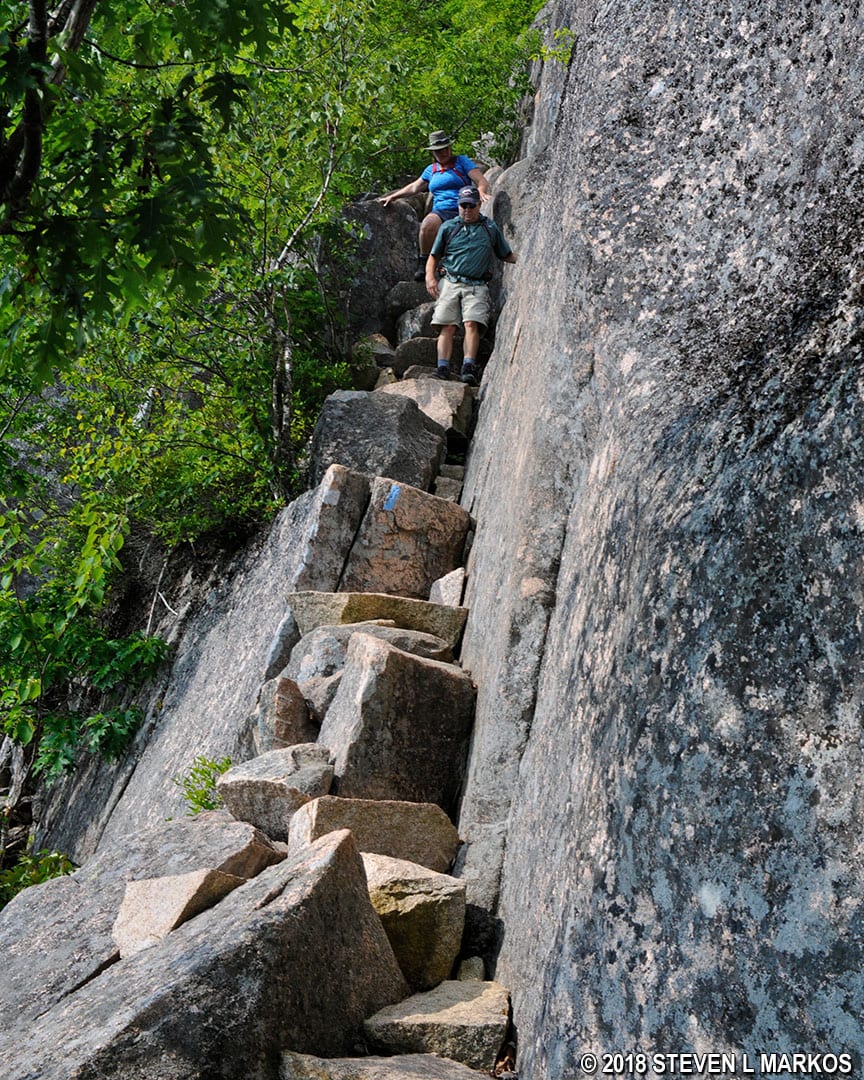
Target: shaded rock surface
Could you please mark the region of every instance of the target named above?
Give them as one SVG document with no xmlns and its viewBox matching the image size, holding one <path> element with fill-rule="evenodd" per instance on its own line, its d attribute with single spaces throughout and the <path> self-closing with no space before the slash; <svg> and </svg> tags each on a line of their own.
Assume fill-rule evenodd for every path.
<svg viewBox="0 0 864 1080">
<path fill-rule="evenodd" d="M 281 675 L 262 684 L 255 719 L 254 741 L 256 752 L 260 754 L 298 744 L 315 741 L 320 725 L 311 714 L 303 692 L 294 680 Z"/>
<path fill-rule="evenodd" d="M 3 1079 L 121 1076 L 126 1080 L 191 1080 L 207 1076 L 241 1076 L 255 1080 L 277 1080 L 279 1051 L 286 1048 L 324 1056 L 350 1052 L 358 1037 L 364 1017 L 377 1007 L 403 998 L 406 989 L 381 925 L 369 902 L 362 863 L 348 832 L 341 832 L 322 839 L 297 858 L 274 867 L 235 891 L 214 908 L 183 925 L 153 947 L 117 963 L 32 1023 L 0 1033 L 0 1059 L 8 1063 Z"/>
<path fill-rule="evenodd" d="M 370 636 L 357 633 L 352 637 L 340 686 L 322 725 L 319 741 L 330 748 L 336 774 L 335 792 L 344 798 L 387 799 L 436 803 L 450 813 L 460 788 L 472 720 L 475 692 L 470 677 L 458 667 L 410 655 Z"/>
<path fill-rule="evenodd" d="M 458 833 L 447 815 L 436 804 L 385 800 L 348 799 L 332 796 L 325 796 L 307 803 L 292 818 L 288 847 L 293 851 L 334 830 L 350 828 L 360 851 L 384 855 L 418 864 L 443 873 L 451 868 L 459 843 Z"/>
<path fill-rule="evenodd" d="M 310 451 L 310 473 L 312 482 L 317 484 L 330 465 L 337 462 L 369 475 L 385 476 L 424 489 L 428 488 L 446 454 L 445 431 L 421 411 L 412 400 L 359 391 L 337 391 L 325 400 L 314 431 Z"/>
<path fill-rule="evenodd" d="M 491 1071 L 506 1035 L 509 1018 L 509 999 L 506 989 L 495 982 L 447 981 L 427 993 L 415 995 L 395 1005 L 386 1007 L 365 1022 L 366 1034 L 374 1048 L 392 1053 L 415 1053 L 430 1052 L 459 1061 L 473 1068 Z"/>
<path fill-rule="evenodd" d="M 247 824 L 233 821 L 226 812 L 210 812 L 128 835 L 114 845 L 107 846 L 76 873 L 24 890 L 0 912 L 0 953 L 3 957 L 4 978 L 0 981 L 0 1031 L 31 1020 L 93 978 L 117 959 L 118 950 L 111 933 L 129 881 L 212 868 L 232 877 L 250 878 L 285 858 L 260 831 Z"/>
<path fill-rule="evenodd" d="M 410 280 L 417 265 L 417 213 L 407 201 L 399 200 L 386 208 L 372 200 L 351 204 L 344 213 L 360 241 L 351 264 L 357 275 L 346 284 L 345 271 L 341 268 L 337 271 L 345 302 L 347 324 L 354 333 L 374 333 L 387 323 L 390 311 L 387 299 L 391 290 L 401 282 Z"/>
</svg>

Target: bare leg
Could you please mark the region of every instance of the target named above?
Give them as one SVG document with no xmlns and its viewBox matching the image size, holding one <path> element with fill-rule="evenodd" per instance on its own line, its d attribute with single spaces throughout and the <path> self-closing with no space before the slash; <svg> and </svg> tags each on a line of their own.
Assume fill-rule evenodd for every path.
<svg viewBox="0 0 864 1080">
<path fill-rule="evenodd" d="M 426 257 L 431 250 L 433 243 L 442 224 L 442 219 L 436 214 L 431 212 L 425 216 L 420 224 L 419 237 L 419 247 L 421 256 Z"/>
<path fill-rule="evenodd" d="M 480 342 L 481 324 L 474 321 L 466 321 L 464 324 L 465 335 L 464 340 L 464 353 L 465 357 L 476 361 Z"/>
<path fill-rule="evenodd" d="M 455 325 L 442 326 L 437 339 L 437 357 L 439 365 L 443 363 L 449 364 L 452 354 L 453 342 L 456 328 Z"/>
</svg>

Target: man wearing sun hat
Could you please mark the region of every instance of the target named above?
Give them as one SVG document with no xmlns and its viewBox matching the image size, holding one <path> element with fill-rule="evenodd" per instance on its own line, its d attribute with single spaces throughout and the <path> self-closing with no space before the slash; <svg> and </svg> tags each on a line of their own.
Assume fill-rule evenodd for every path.
<svg viewBox="0 0 864 1080">
<path fill-rule="evenodd" d="M 465 331 L 461 380 L 469 385 L 476 385 L 478 381 L 476 361 L 480 338 L 490 319 L 491 307 L 488 283 L 496 257 L 507 263 L 515 263 L 517 258 L 497 224 L 480 214 L 481 195 L 476 187 L 467 184 L 458 191 L 458 219 L 450 219 L 440 227 L 427 262 L 425 274 L 427 290 L 436 301 L 431 321 L 433 328 L 438 328 L 437 351 L 437 373 L 439 378 L 448 379 L 456 326 L 463 324 Z"/>
<path fill-rule="evenodd" d="M 468 185 L 476 186 L 483 200 L 490 198 L 488 183 L 481 169 L 472 159 L 464 155 L 454 155 L 449 134 L 441 129 L 430 133 L 427 149 L 433 156 L 433 161 L 416 180 L 378 199 L 386 207 L 395 199 L 428 191 L 432 193 L 432 209 L 421 221 L 419 233 L 419 253 L 420 264 L 414 278 L 423 281 L 426 260 L 439 229 L 444 221 L 455 219 L 458 215 L 458 194 L 461 187 Z"/>
</svg>

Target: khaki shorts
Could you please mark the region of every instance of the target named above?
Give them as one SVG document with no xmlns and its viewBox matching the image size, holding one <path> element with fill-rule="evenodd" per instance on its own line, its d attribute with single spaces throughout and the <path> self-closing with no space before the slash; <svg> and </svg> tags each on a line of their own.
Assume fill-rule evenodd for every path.
<svg viewBox="0 0 864 1080">
<path fill-rule="evenodd" d="M 441 278 L 439 282 L 439 296 L 434 309 L 431 322 L 434 328 L 450 325 L 458 325 L 467 321 L 477 322 L 485 328 L 488 324 L 490 312 L 489 289 L 486 284 L 474 285 L 453 282 L 446 278 Z"/>
</svg>

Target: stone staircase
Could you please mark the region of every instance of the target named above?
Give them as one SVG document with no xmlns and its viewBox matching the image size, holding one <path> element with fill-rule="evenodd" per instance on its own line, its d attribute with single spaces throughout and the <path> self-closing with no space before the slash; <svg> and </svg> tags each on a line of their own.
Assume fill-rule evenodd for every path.
<svg viewBox="0 0 864 1080">
<path fill-rule="evenodd" d="M 307 591 L 291 594 L 289 601 L 301 635 L 283 671 L 262 687 L 256 726 L 259 755 L 222 775 L 218 787 L 228 811 L 286 845 L 289 858 L 335 830 L 349 829 L 361 853 L 370 897 L 412 994 L 365 1019 L 367 1048 L 389 1056 L 325 1059 L 285 1051 L 282 1058 L 281 1080 L 324 1078 L 457 1078 L 481 1075 L 515 1076 L 508 1053 L 509 995 L 504 987 L 486 980 L 483 959 L 461 956 L 466 904 L 464 883 L 450 874 L 460 841 L 452 823 L 465 770 L 476 689 L 455 658 L 467 610 L 461 607 L 465 578 L 464 559 L 474 523 L 458 506 L 477 393 L 461 384 L 433 379 L 436 358 L 424 288 L 403 282 L 387 298 L 400 338 L 394 349 L 377 336 L 372 353 L 380 370 L 375 392 L 409 400 L 446 431 L 450 461 L 440 463 L 430 493 L 379 475 L 371 481 L 369 503 L 336 592 Z M 311 727 L 318 727 L 315 740 L 306 742 Z"/>
<path fill-rule="evenodd" d="M 450 873 L 460 844 L 455 821 L 471 735 L 476 688 L 457 660 L 467 610 L 461 605 L 474 522 L 458 504 L 477 391 L 435 379 L 425 303 L 396 316 L 404 341 L 377 354 L 384 364 L 377 391 L 334 394 L 313 439 L 313 468 L 319 473 L 308 568 L 294 578 L 307 586 L 288 595 L 291 615 L 277 631 L 249 731 L 250 757 L 222 775 L 217 785 L 226 809 L 165 833 L 159 851 L 112 860 L 112 854 L 54 886 L 55 902 L 76 878 L 74 900 L 85 912 L 88 894 L 117 898 L 80 919 L 92 956 L 63 987 L 34 992 L 33 1016 L 43 1016 L 55 1001 L 70 1000 L 62 1019 L 86 1029 L 115 984 L 129 1016 L 104 1016 L 103 1030 L 61 1066 L 19 1040 L 21 1070 L 8 1078 L 35 1074 L 65 1076 L 83 1064 L 126 1079 L 198 1076 L 170 1063 L 178 1037 L 153 1020 L 155 994 L 182 1014 L 190 980 L 217 993 L 232 965 L 244 964 L 269 940 L 271 955 L 257 976 L 246 975 L 250 1013 L 243 1023 L 276 1026 L 280 1080 L 465 1080 L 472 1076 L 512 1076 L 508 992 L 486 976 L 483 960 L 465 951 L 466 884 Z M 218 1054 L 222 1075 L 243 1076 L 228 1064 L 241 1041 L 226 1021 Z M 217 1057 L 216 1043 L 186 1032 L 182 1059 Z M 392 310 L 416 297 L 413 283 L 401 283 L 388 298 Z M 389 421 L 369 443 L 351 435 L 351 424 L 367 430 L 371 419 Z M 46 935 L 56 944 L 64 931 L 58 922 Z M 398 476 L 379 475 L 374 468 L 384 461 Z M 322 546 L 339 561 L 321 567 Z M 65 918 L 66 934 L 75 939 L 74 918 Z M 135 1051 L 127 1043 L 129 1030 L 139 1031 Z M 250 1078 L 269 1073 L 245 1065 Z M 133 994 L 123 980 L 136 973 Z M 278 956 L 288 972 L 280 979 Z"/>
</svg>

